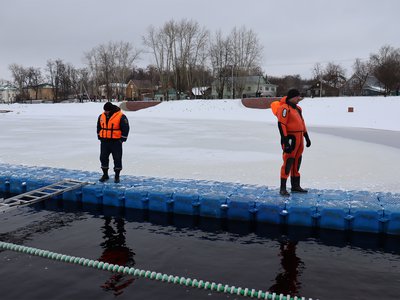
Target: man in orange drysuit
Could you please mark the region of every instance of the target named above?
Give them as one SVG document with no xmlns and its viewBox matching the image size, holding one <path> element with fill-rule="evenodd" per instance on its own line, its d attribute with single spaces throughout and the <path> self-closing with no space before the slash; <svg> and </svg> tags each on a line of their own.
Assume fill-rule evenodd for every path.
<svg viewBox="0 0 400 300">
<path fill-rule="evenodd" d="M 308 192 L 300 187 L 300 175 L 299 171 L 301 163 L 304 146 L 303 136 L 306 141 L 306 147 L 310 147 L 311 143 L 302 114 L 302 110 L 297 104 L 302 98 L 298 90 L 296 89 L 292 89 L 288 91 L 286 98 L 285 96 L 280 100 L 281 104 L 278 108 L 277 112 L 278 122 L 278 126 L 281 137 L 281 143 L 283 151 L 283 163 L 280 174 L 281 179 L 280 194 L 284 196 L 289 196 L 286 186 L 287 178 L 291 175 L 291 191 L 296 192 L 304 193 Z"/>
</svg>

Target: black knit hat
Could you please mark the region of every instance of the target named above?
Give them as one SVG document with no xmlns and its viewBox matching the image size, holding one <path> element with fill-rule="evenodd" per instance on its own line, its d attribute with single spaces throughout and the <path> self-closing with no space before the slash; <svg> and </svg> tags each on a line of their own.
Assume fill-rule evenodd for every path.
<svg viewBox="0 0 400 300">
<path fill-rule="evenodd" d="M 103 108 L 105 112 L 106 111 L 112 111 L 114 109 L 114 105 L 110 102 L 106 102 Z"/>
<path fill-rule="evenodd" d="M 288 100 L 295 97 L 300 96 L 300 92 L 296 89 L 290 89 L 287 94 L 287 96 L 286 100 Z"/>
</svg>

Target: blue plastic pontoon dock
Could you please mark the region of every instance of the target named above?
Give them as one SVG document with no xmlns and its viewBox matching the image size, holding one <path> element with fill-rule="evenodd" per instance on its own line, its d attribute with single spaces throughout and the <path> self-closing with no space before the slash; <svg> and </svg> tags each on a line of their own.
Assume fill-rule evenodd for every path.
<svg viewBox="0 0 400 300">
<path fill-rule="evenodd" d="M 278 190 L 262 186 L 201 180 L 191 180 L 143 177 L 123 175 L 121 183 L 116 184 L 111 180 L 107 183 L 98 182 L 99 173 L 46 167 L 31 167 L 16 165 L 0 164 L 0 192 L 15 194 L 25 193 L 65 179 L 71 179 L 92 183 L 75 190 L 64 193 L 61 199 L 69 201 L 80 201 L 87 203 L 179 214 L 253 222 L 281 224 L 363 232 L 382 233 L 394 235 L 400 235 L 400 194 L 384 193 L 375 193 L 362 191 L 319 190 L 312 189 L 306 194 L 293 194 L 289 197 L 283 197 L 279 195 Z"/>
</svg>

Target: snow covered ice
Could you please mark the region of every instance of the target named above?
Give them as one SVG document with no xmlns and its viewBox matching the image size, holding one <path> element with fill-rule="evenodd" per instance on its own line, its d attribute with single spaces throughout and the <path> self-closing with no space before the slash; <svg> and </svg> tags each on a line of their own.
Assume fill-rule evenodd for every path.
<svg viewBox="0 0 400 300">
<path fill-rule="evenodd" d="M 282 163 L 279 133 L 276 124 L 276 118 L 270 110 L 245 108 L 238 100 L 188 100 L 164 102 L 156 106 L 135 112 L 124 111 L 130 121 L 131 131 L 128 140 L 124 145 L 122 180 L 124 175 L 130 175 L 190 179 L 201 179 L 264 185 L 274 188 L 278 186 L 280 167 Z M 301 170 L 302 184 L 305 188 L 376 191 L 400 193 L 399 151 L 400 147 L 400 122 L 397 117 L 400 106 L 400 97 L 351 97 L 347 98 L 323 98 L 305 99 L 300 103 L 312 143 L 311 148 L 305 148 Z M 12 110 L 8 113 L 0 113 L 0 162 L 14 165 L 43 166 L 92 171 L 98 171 L 100 178 L 99 143 L 96 133 L 96 122 L 105 102 L 38 104 L 0 104 L 0 110 Z M 348 113 L 348 107 L 354 107 L 354 113 Z"/>
</svg>

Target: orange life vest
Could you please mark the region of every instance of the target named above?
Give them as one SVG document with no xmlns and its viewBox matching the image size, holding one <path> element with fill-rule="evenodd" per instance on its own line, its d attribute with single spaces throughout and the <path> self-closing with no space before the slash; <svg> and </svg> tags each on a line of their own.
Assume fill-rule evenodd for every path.
<svg viewBox="0 0 400 300">
<path fill-rule="evenodd" d="M 100 138 L 115 139 L 120 139 L 122 135 L 120 127 L 120 121 L 123 114 L 121 111 L 118 111 L 113 114 L 108 121 L 104 112 L 100 117 L 100 123 L 101 129 L 99 133 Z"/>
</svg>

